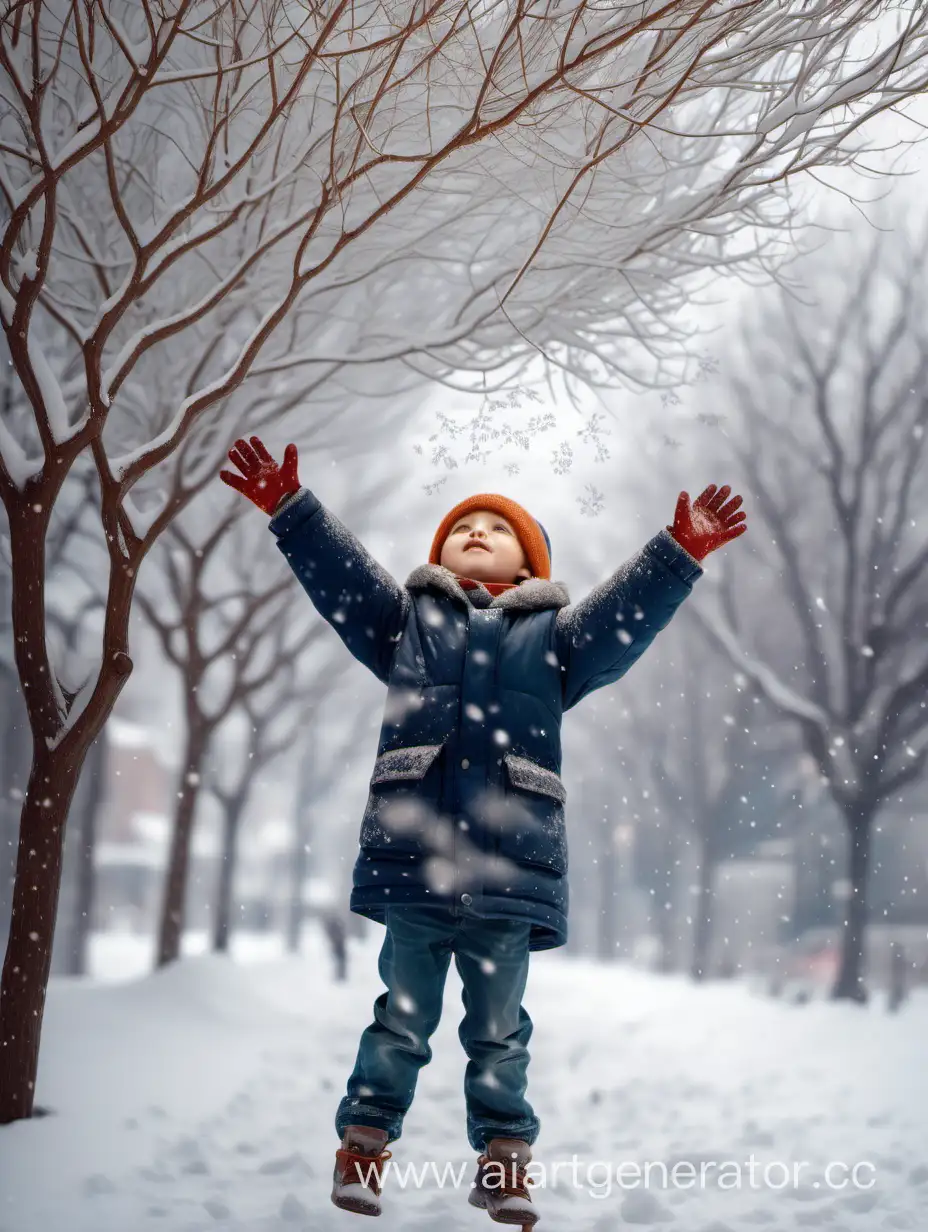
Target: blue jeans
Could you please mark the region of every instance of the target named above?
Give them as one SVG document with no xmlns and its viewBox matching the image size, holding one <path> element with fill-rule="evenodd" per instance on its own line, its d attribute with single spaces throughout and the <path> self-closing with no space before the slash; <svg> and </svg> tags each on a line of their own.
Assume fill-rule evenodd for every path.
<svg viewBox="0 0 928 1232">
<path fill-rule="evenodd" d="M 403 1119 L 412 1102 L 419 1071 L 433 1056 L 428 1041 L 439 1024 L 446 977 L 452 953 L 462 980 L 465 1013 L 458 1034 L 468 1058 L 464 1083 L 469 1144 L 480 1153 L 493 1137 L 514 1137 L 533 1144 L 541 1126 L 525 1096 L 532 1020 L 521 1004 L 528 973 L 530 924 L 519 920 L 483 919 L 469 914 L 462 908 L 419 908 L 398 906 L 386 909 L 386 933 L 377 968 L 388 991 L 374 1001 L 374 1021 L 362 1034 L 354 1070 L 336 1114 L 336 1130 L 341 1138 L 347 1125 L 359 1124 L 387 1130 L 390 1142 L 400 1137 Z"/>
</svg>

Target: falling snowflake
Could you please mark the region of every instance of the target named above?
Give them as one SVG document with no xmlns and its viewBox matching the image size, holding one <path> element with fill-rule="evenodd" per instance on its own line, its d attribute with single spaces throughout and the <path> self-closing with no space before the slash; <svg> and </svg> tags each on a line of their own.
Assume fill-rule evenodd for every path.
<svg viewBox="0 0 928 1232">
<path fill-rule="evenodd" d="M 511 448 L 528 453 L 536 436 L 554 430 L 557 425 L 557 417 L 552 411 L 544 411 L 531 415 L 526 422 L 519 423 L 512 415 L 520 410 L 525 402 L 542 402 L 541 396 L 536 391 L 519 386 L 509 392 L 493 396 L 485 395 L 474 413 L 461 419 L 442 411 L 437 413 L 437 430 L 428 437 L 430 462 L 449 471 L 462 463 L 454 448 L 458 442 L 467 441 L 463 464 L 481 466 L 500 459 L 501 452 Z M 606 434 L 602 424 L 605 416 L 593 414 L 588 425 L 580 434 L 584 443 L 594 445 L 597 461 L 606 460 L 610 454 L 600 438 Z M 555 469 L 557 474 L 567 474 L 573 461 L 573 452 L 565 442 L 555 453 Z M 508 460 L 504 465 L 509 476 L 520 474 L 520 466 Z M 414 444 L 413 449 L 421 457 L 426 453 L 422 444 Z M 424 485 L 429 494 L 437 491 L 439 484 Z"/>
<path fill-rule="evenodd" d="M 604 495 L 591 484 L 586 484 L 585 488 L 588 494 L 587 496 L 581 496 L 576 498 L 582 514 L 585 516 L 592 517 L 598 516 L 604 509 Z"/>
<path fill-rule="evenodd" d="M 433 451 L 432 456 L 432 462 L 434 466 L 443 463 L 447 469 L 456 469 L 458 465 L 457 461 L 452 457 L 447 445 L 437 445 Z"/>
<path fill-rule="evenodd" d="M 571 469 L 573 462 L 573 452 L 570 446 L 567 442 L 562 442 L 558 448 L 552 453 L 552 467 L 555 474 L 567 474 Z"/>
<path fill-rule="evenodd" d="M 604 413 L 594 412 L 584 428 L 579 429 L 577 433 L 585 445 L 593 445 L 596 451 L 595 461 L 599 462 L 609 460 L 610 451 L 601 438 L 612 434 L 602 426 L 605 419 Z"/>
</svg>

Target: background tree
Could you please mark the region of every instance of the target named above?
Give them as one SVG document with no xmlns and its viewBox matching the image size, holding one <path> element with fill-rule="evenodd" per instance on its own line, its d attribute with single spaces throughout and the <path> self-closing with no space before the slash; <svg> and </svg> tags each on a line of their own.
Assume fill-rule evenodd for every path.
<svg viewBox="0 0 928 1232">
<path fill-rule="evenodd" d="M 924 234 L 913 236 L 900 229 L 870 236 L 865 257 L 844 263 L 833 255 L 810 265 L 802 302 L 786 294 L 754 313 L 743 338 L 744 360 L 731 377 L 732 400 L 743 410 L 728 436 L 763 532 L 754 531 L 751 586 L 744 584 L 745 562 L 723 562 L 732 575 L 727 618 L 695 612 L 714 641 L 795 728 L 844 820 L 849 842 L 850 894 L 845 909 L 841 966 L 833 996 L 865 1001 L 863 964 L 872 830 L 887 801 L 922 777 L 928 756 L 928 650 L 928 534 L 923 514 L 928 496 L 925 437 L 928 430 L 928 320 L 920 260 L 926 251 Z"/>
<path fill-rule="evenodd" d="M 760 706 L 757 688 L 744 676 L 731 677 L 721 656 L 712 653 L 685 611 L 665 650 L 672 678 L 661 692 L 664 704 L 659 711 L 647 705 L 654 695 L 650 690 L 639 690 L 633 707 L 633 729 L 642 754 L 641 764 L 650 767 L 650 785 L 676 838 L 668 845 L 671 852 L 687 846 L 695 858 L 696 878 L 693 895 L 685 908 L 692 921 L 689 973 L 698 982 L 711 973 L 717 871 L 722 861 L 751 853 L 758 841 L 771 836 L 771 826 L 776 823 L 775 801 L 769 790 L 781 782 L 779 774 L 770 775 L 771 759 L 783 737 L 778 723 Z M 678 918 L 669 926 L 681 932 L 682 921 Z"/>
<path fill-rule="evenodd" d="M 345 771 L 361 740 L 363 728 L 370 723 L 364 707 L 356 708 L 335 751 L 324 759 L 319 752 L 319 735 L 321 730 L 318 708 L 314 707 L 317 722 L 310 727 L 301 746 L 297 770 L 297 782 L 293 810 L 293 838 L 290 863 L 290 886 L 286 924 L 286 949 L 291 955 L 299 952 L 306 910 L 305 889 L 316 864 L 313 858 L 316 838 L 320 831 L 319 816 L 322 802 Z M 356 839 L 356 826 L 352 831 L 352 840 Z"/>
<path fill-rule="evenodd" d="M 219 752 L 214 748 L 208 773 L 209 785 L 220 806 L 222 818 L 222 851 L 213 926 L 213 950 L 227 952 L 232 926 L 232 899 L 238 860 L 238 837 L 254 786 L 271 766 L 287 754 L 297 763 L 301 791 L 325 789 L 326 783 L 307 773 L 305 768 L 315 768 L 313 729 L 324 724 L 324 707 L 352 662 L 345 656 L 333 663 L 323 652 L 329 632 L 325 623 L 303 609 L 302 594 L 296 594 L 292 603 L 280 610 L 278 627 L 270 632 L 266 685 L 258 690 L 242 690 L 238 717 L 234 712 L 227 714 L 222 726 L 226 729 L 236 717 L 244 718 L 246 729 L 244 748 L 235 749 L 235 771 L 221 770 Z M 287 934 L 288 948 L 297 951 L 300 931 L 293 929 L 294 899 L 301 900 L 307 865 L 308 830 L 303 821 L 305 805 L 301 799 L 295 809 L 295 841 L 290 855 L 294 885 L 288 917 Z M 288 644 L 292 635 L 299 639 L 294 654 Z M 240 658 L 236 656 L 233 676 L 240 673 Z"/>
<path fill-rule="evenodd" d="M 754 858 L 766 840 L 790 837 L 797 807 L 791 799 L 798 773 L 796 740 L 747 676 L 731 669 L 729 659 L 706 637 L 688 602 L 644 659 L 615 688 L 593 696 L 564 725 L 570 746 L 564 761 L 570 778 L 572 879 L 582 878 L 585 888 L 573 913 L 575 927 L 595 896 L 598 915 L 595 950 L 599 957 L 614 956 L 621 947 L 621 934 L 641 915 L 639 901 L 644 896 L 663 972 L 685 968 L 699 980 L 710 969 L 712 920 L 717 902 L 717 872 L 722 861 Z M 710 433 L 692 433 L 684 450 L 666 430 L 668 418 L 658 413 L 643 416 L 625 430 L 621 449 L 629 464 L 620 468 L 621 510 L 596 524 L 595 536 L 578 534 L 571 558 L 593 584 L 668 521 L 679 490 L 729 475 L 730 466 Z M 702 562 L 709 577 L 715 576 L 722 553 Z M 698 582 L 692 603 L 699 608 L 708 581 Z M 730 586 L 722 591 L 723 604 L 731 605 Z"/>
<path fill-rule="evenodd" d="M 295 640 L 283 613 L 293 597 L 282 558 L 255 565 L 253 551 L 248 551 L 242 534 L 225 539 L 231 527 L 241 531 L 244 512 L 237 502 L 226 501 L 226 513 L 216 520 L 208 534 L 195 539 L 178 521 L 169 529 L 161 553 L 174 610 L 166 606 L 162 595 L 156 604 L 140 590 L 137 599 L 146 619 L 159 636 L 164 655 L 182 676 L 184 744 L 180 764 L 156 960 L 159 967 L 179 957 L 187 888 L 190 848 L 206 763 L 212 741 L 229 714 L 270 683 L 279 669 L 279 656 L 300 651 L 307 635 L 305 624 Z M 230 560 L 220 550 L 225 544 L 242 561 L 247 583 L 243 588 L 240 575 L 227 578 Z"/>
<path fill-rule="evenodd" d="M 181 672 L 184 740 L 156 961 L 160 967 L 179 958 L 188 883 L 189 857 L 199 798 L 211 753 L 227 721 L 242 709 L 250 722 L 249 751 L 256 771 L 276 756 L 280 734 L 267 705 L 273 706 L 275 689 L 288 712 L 298 703 L 293 691 L 301 677 L 300 661 L 327 632 L 293 578 L 267 529 L 266 522 L 247 502 L 222 490 L 205 493 L 167 529 L 156 557 L 163 567 L 157 582 L 144 584 L 137 595 L 142 612 L 159 637 L 165 656 Z M 234 840 L 251 785 L 251 775 L 244 767 L 231 789 L 214 780 L 213 793 L 222 806 L 225 823 L 224 866 L 229 878 L 233 876 Z M 349 519 L 363 507 L 376 506 L 395 483 L 393 473 L 377 485 L 355 484 L 343 516 Z M 318 425 L 313 433 L 315 448 L 303 450 L 304 473 L 334 449 L 334 441 L 318 436 Z M 365 452 L 382 443 L 393 418 L 385 415 L 366 437 Z M 230 880 L 221 884 L 218 902 L 226 934 Z M 326 693 L 316 675 L 315 690 L 320 702 Z M 353 451 L 352 465 L 366 455 Z"/>
</svg>

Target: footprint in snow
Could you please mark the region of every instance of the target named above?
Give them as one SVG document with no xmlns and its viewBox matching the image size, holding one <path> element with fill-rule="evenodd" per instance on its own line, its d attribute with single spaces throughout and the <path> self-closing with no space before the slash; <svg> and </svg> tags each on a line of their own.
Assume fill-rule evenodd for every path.
<svg viewBox="0 0 928 1232">
<path fill-rule="evenodd" d="M 637 1190 L 628 1194 L 623 1201 L 620 1208 L 621 1216 L 626 1223 L 635 1224 L 649 1224 L 674 1220 L 676 1216 L 652 1194 L 646 1190 Z"/>
<path fill-rule="evenodd" d="M 137 1171 L 139 1176 L 145 1180 L 160 1183 L 170 1182 L 175 1179 L 173 1175 L 162 1168 L 155 1168 L 147 1166 L 142 1166 Z"/>
<path fill-rule="evenodd" d="M 83 1186 L 84 1193 L 89 1196 L 97 1196 L 101 1195 L 112 1194 L 116 1192 L 116 1187 L 112 1181 L 107 1177 L 101 1174 L 94 1174 L 85 1178 Z"/>
<path fill-rule="evenodd" d="M 858 1213 L 867 1213 L 877 1205 L 877 1195 L 871 1192 L 862 1192 L 855 1194 L 839 1197 L 835 1203 L 844 1209 Z"/>
<path fill-rule="evenodd" d="M 182 1165 L 181 1170 L 185 1175 L 209 1175 L 211 1171 L 210 1167 L 204 1160 L 197 1158 L 189 1161 Z"/>
<path fill-rule="evenodd" d="M 799 1202 L 815 1202 L 829 1196 L 830 1191 L 817 1183 L 806 1182 L 794 1186 L 785 1191 L 785 1195 Z"/>
<path fill-rule="evenodd" d="M 882 1222 L 882 1226 L 894 1229 L 914 1229 L 919 1226 L 915 1218 L 910 1212 L 904 1211 L 898 1211 L 887 1215 Z"/>
<path fill-rule="evenodd" d="M 824 1207 L 816 1209 L 798 1212 L 795 1217 L 796 1226 L 807 1227 L 818 1227 L 829 1223 L 833 1217 L 833 1211 L 829 1208 Z"/>
<path fill-rule="evenodd" d="M 290 1172 L 294 1172 L 304 1176 L 310 1177 L 314 1175 L 314 1170 L 305 1158 L 299 1153 L 295 1153 L 288 1156 L 267 1160 L 258 1166 L 258 1174 L 273 1176 L 281 1175 Z"/>
<path fill-rule="evenodd" d="M 287 1193 L 283 1199 L 279 1211 L 280 1218 L 286 1222 L 299 1222 L 307 1220 L 309 1216 L 309 1211 L 299 1199 L 293 1193 Z"/>
</svg>

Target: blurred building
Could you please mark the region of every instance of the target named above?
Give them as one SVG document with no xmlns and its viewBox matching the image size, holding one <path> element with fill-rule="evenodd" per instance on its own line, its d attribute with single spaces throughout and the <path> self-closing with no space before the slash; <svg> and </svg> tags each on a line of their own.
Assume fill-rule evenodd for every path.
<svg viewBox="0 0 928 1232">
<path fill-rule="evenodd" d="M 149 733 L 141 726 L 112 715 L 107 724 L 109 747 L 94 862 L 96 879 L 93 928 L 100 929 L 118 928 L 151 933 L 159 917 L 167 862 L 176 785 L 176 768 L 168 764 Z M 219 848 L 214 827 L 197 825 L 193 835 L 188 902 L 188 927 L 206 927 L 218 872 Z"/>
<path fill-rule="evenodd" d="M 160 916 L 177 786 L 177 770 L 144 726 L 113 716 L 107 724 L 109 745 L 94 861 L 95 873 L 94 930 L 120 929 L 147 934 L 156 930 Z M 234 929 L 286 931 L 293 891 L 293 834 L 291 821 L 276 814 L 246 816 L 240 829 L 232 924 Z M 221 817 L 210 795 L 204 791 L 193 836 L 186 908 L 186 928 L 193 930 L 211 929 L 222 857 Z M 302 897 L 304 919 L 326 916 L 337 904 L 337 890 L 344 889 L 344 906 L 349 891 L 308 868 Z M 355 921 L 348 921 L 349 933 L 364 931 L 352 927 Z"/>
<path fill-rule="evenodd" d="M 795 863 L 790 839 L 771 839 L 759 843 L 753 855 L 723 861 L 717 868 L 714 888 L 713 917 L 708 968 L 712 975 L 768 972 L 775 966 L 780 949 L 784 923 L 791 913 L 796 891 Z"/>
</svg>

